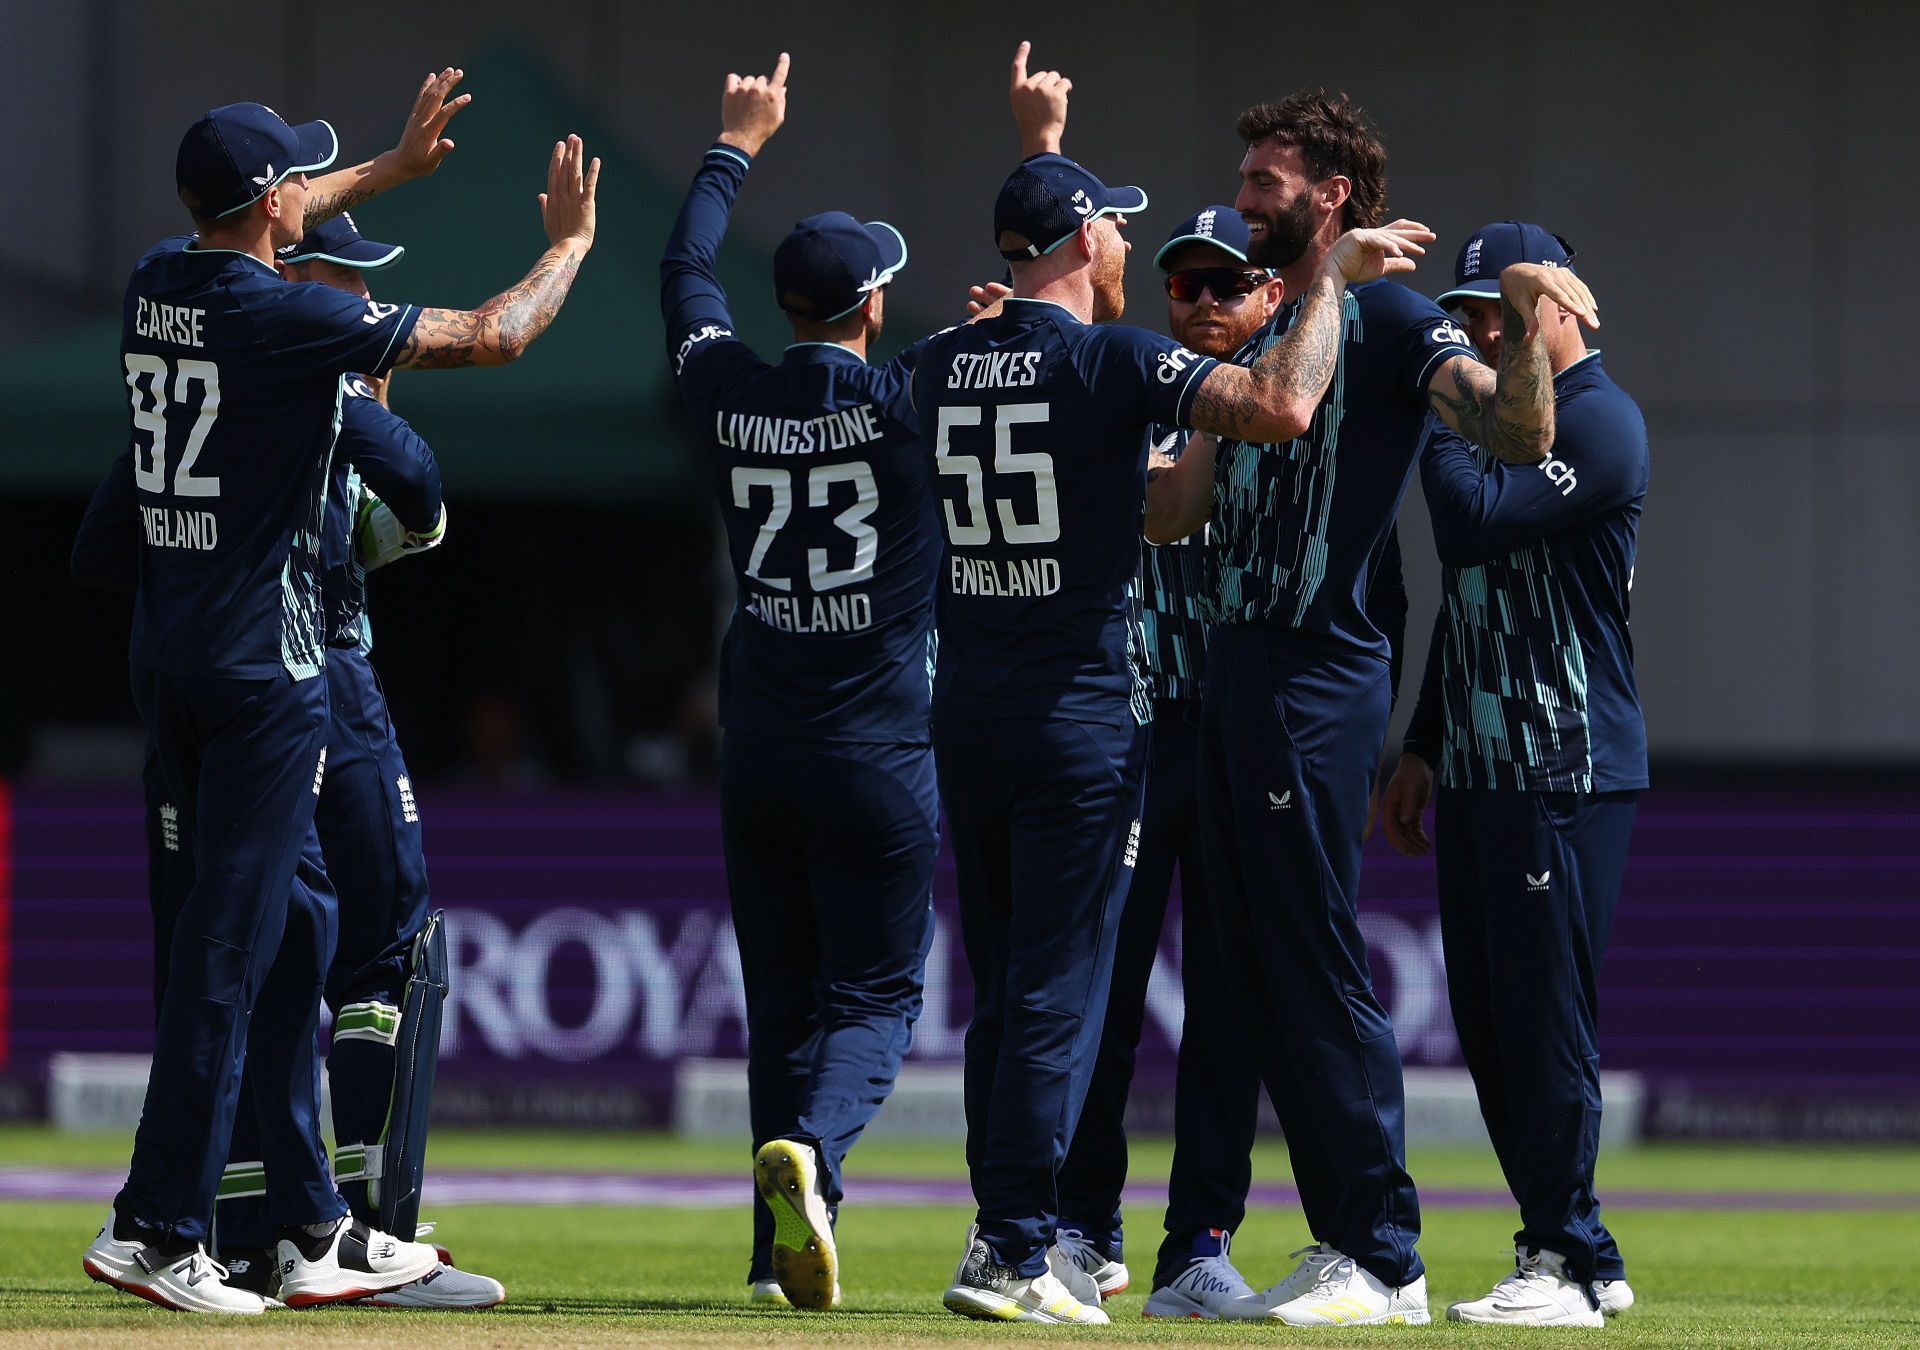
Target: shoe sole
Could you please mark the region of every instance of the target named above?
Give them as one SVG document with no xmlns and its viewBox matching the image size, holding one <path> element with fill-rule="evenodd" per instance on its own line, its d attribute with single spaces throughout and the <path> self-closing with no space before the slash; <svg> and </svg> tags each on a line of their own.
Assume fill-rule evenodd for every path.
<svg viewBox="0 0 1920 1350">
<path fill-rule="evenodd" d="M 279 1296 L 288 1308 L 308 1308 L 366 1299 L 391 1292 L 432 1272 L 437 1265 L 437 1253 L 435 1261 L 414 1272 L 403 1275 L 374 1276 L 368 1273 L 354 1272 L 355 1279 L 343 1288 L 311 1287 L 290 1291 L 284 1282 Z"/>
<path fill-rule="evenodd" d="M 838 1280 L 837 1254 L 829 1228 L 814 1223 L 805 1212 L 813 1187 L 812 1168 L 798 1144 L 778 1139 L 763 1146 L 755 1156 L 755 1182 L 776 1224 L 771 1258 L 776 1280 L 792 1306 L 826 1310 L 835 1306 Z"/>
<path fill-rule="evenodd" d="M 506 1295 L 484 1302 L 462 1303 L 443 1302 L 430 1304 L 414 1302 L 401 1302 L 383 1301 L 386 1295 L 377 1295 L 367 1298 L 360 1306 L 384 1308 L 403 1311 L 450 1311 L 454 1312 L 477 1311 L 498 1306 L 506 1302 Z"/>
<path fill-rule="evenodd" d="M 83 1271 L 90 1279 L 172 1311 L 213 1315 L 258 1315 L 265 1312 L 265 1303 L 258 1309 L 231 1309 L 197 1308 L 172 1301 L 153 1288 L 124 1281 L 97 1267 L 90 1258 L 83 1258 Z"/>
<path fill-rule="evenodd" d="M 1445 1315 L 1448 1321 L 1471 1325 L 1535 1327 L 1545 1328 L 1562 1327 L 1587 1328 L 1601 1328 L 1607 1324 L 1604 1315 L 1590 1321 L 1559 1318 L 1549 1321 L 1524 1321 L 1502 1318 L 1481 1318 L 1464 1315 L 1450 1306 Z"/>
<path fill-rule="evenodd" d="M 1265 1320 L 1296 1328 L 1327 1330 L 1363 1326 L 1400 1325 L 1429 1325 L 1431 1321 L 1430 1311 L 1414 1311 L 1383 1314 L 1364 1318 L 1356 1318 L 1343 1322 L 1288 1322 L 1278 1317 L 1270 1317 Z"/>
<path fill-rule="evenodd" d="M 1080 1322 L 1054 1316 L 1026 1306 L 1003 1296 L 961 1285 L 949 1286 L 941 1301 L 949 1311 L 977 1320 L 1011 1322 L 1017 1321 L 1053 1325 L 1084 1326 L 1107 1325 L 1108 1320 Z"/>
</svg>

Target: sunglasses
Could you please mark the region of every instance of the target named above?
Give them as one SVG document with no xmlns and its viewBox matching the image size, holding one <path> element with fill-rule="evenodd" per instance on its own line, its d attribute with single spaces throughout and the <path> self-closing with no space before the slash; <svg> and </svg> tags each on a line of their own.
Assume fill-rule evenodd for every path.
<svg viewBox="0 0 1920 1350">
<path fill-rule="evenodd" d="M 1186 269 L 1168 274 L 1165 283 L 1167 293 L 1173 300 L 1190 303 L 1198 301 L 1203 290 L 1210 292 L 1218 303 L 1247 296 L 1271 279 L 1265 271 L 1218 267 Z"/>
</svg>

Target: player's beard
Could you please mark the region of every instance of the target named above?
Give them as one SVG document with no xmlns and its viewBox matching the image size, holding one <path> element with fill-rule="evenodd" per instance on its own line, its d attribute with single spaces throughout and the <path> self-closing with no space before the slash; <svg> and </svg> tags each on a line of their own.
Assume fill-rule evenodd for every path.
<svg viewBox="0 0 1920 1350">
<path fill-rule="evenodd" d="M 1110 322 L 1121 318 L 1125 308 L 1124 281 L 1126 250 L 1116 241 L 1112 247 L 1101 249 L 1094 260 L 1093 285 L 1094 295 L 1093 322 Z"/>
<path fill-rule="evenodd" d="M 1302 257 L 1313 240 L 1315 229 L 1310 195 L 1303 190 L 1290 206 L 1275 214 L 1260 217 L 1266 228 L 1264 237 L 1249 248 L 1249 261 L 1255 265 L 1275 269 L 1282 269 L 1292 265 Z"/>
</svg>

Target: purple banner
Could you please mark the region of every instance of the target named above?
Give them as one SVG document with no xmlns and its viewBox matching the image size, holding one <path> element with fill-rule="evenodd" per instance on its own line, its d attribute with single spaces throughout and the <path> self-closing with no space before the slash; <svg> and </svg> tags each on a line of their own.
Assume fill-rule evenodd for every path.
<svg viewBox="0 0 1920 1350">
<path fill-rule="evenodd" d="M 1643 1073 L 1653 1098 L 1648 1128 L 1663 1135 L 1910 1135 L 1920 1114 L 1920 796 L 1733 788 L 1654 791 L 1643 800 L 1617 924 L 1602 975 L 1604 1067 Z M 677 1060 L 740 1055 L 744 1036 L 742 995 L 727 906 L 717 815 L 710 795 L 595 791 L 522 797 L 424 789 L 420 795 L 435 901 L 448 909 L 456 970 L 443 1047 L 440 1111 L 450 1118 L 663 1124 Z M 57 1051 L 136 1053 L 150 1049 L 150 937 L 138 798 L 16 789 L 12 800 L 11 925 L 0 907 L 0 1008 L 12 1009 L 0 1068 L 18 1096 Z M 1459 1063 L 1445 995 L 1431 863 L 1403 860 L 1374 840 L 1363 879 L 1363 919 L 1375 973 L 1410 1067 Z M 941 920 L 913 1060 L 957 1061 L 972 995 L 954 921 L 952 867 L 944 858 L 935 885 Z M 1169 1079 L 1180 1019 L 1178 924 L 1170 923 L 1152 989 L 1140 1067 L 1144 1092 Z"/>
</svg>

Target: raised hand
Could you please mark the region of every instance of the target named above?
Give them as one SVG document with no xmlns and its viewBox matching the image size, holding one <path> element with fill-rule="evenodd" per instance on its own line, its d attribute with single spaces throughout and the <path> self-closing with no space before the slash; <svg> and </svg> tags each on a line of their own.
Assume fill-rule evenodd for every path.
<svg viewBox="0 0 1920 1350">
<path fill-rule="evenodd" d="M 399 142 L 392 153 L 401 177 L 408 179 L 423 177 L 433 173 L 456 144 L 443 134 L 454 114 L 471 102 L 471 95 L 463 94 L 449 101 L 448 95 L 464 77 L 464 70 L 449 67 L 436 74 L 429 74 L 420 88 Z"/>
<path fill-rule="evenodd" d="M 1325 266 L 1336 270 L 1346 283 L 1353 284 L 1374 280 L 1390 273 L 1412 272 L 1416 267 L 1415 258 L 1424 254 L 1423 244 L 1438 237 L 1421 223 L 1402 219 L 1379 228 L 1352 230 L 1342 235 L 1329 253 Z"/>
<path fill-rule="evenodd" d="M 1501 295 L 1526 321 L 1526 339 L 1530 341 L 1539 329 L 1543 302 L 1551 303 L 1572 314 L 1591 329 L 1598 329 L 1597 303 L 1590 290 L 1580 278 L 1568 269 L 1528 263 L 1517 263 L 1504 268 L 1501 274 Z"/>
<path fill-rule="evenodd" d="M 729 73 L 723 91 L 721 141 L 754 156 L 784 123 L 790 56 L 782 51 L 771 75 L 746 77 Z"/>
<path fill-rule="evenodd" d="M 576 135 L 569 135 L 564 142 L 557 142 L 550 157 L 547 188 L 538 198 L 544 226 L 551 244 L 558 245 L 571 241 L 580 245 L 583 251 L 592 246 L 596 225 L 596 194 L 601 162 L 597 157 L 585 164 L 583 141 Z"/>
<path fill-rule="evenodd" d="M 1027 65 L 1032 43 L 1023 40 L 1016 49 L 1011 65 L 1010 105 L 1020 136 L 1023 156 L 1060 152 L 1072 82 L 1058 71 L 1048 70 L 1029 73 Z"/>
</svg>

